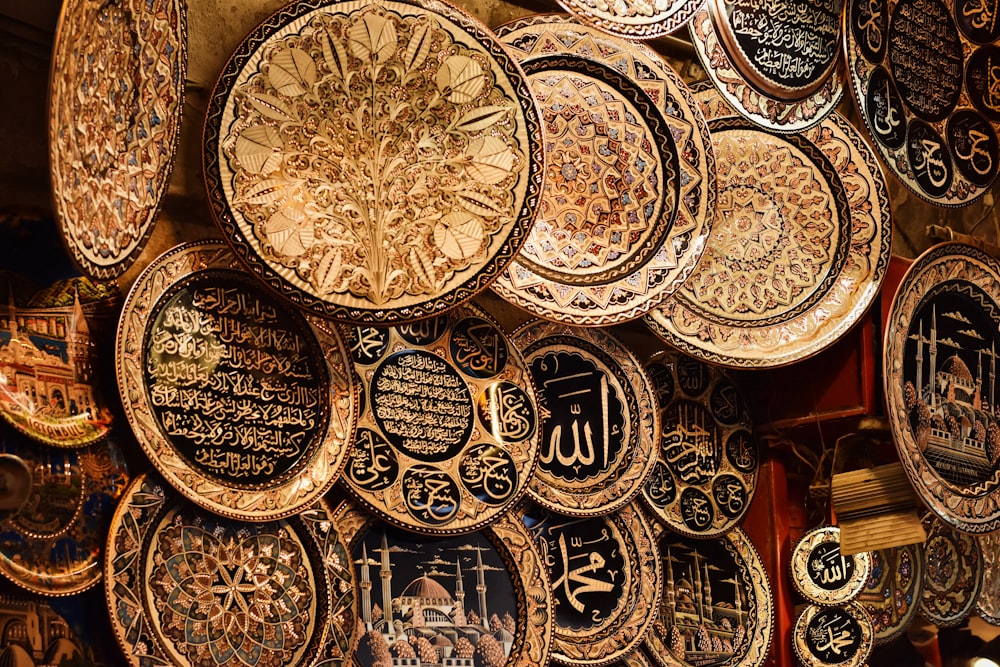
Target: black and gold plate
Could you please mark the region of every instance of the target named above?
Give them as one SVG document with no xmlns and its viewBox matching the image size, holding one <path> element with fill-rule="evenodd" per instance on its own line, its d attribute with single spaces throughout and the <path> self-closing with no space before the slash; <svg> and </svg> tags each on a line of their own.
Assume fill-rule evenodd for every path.
<svg viewBox="0 0 1000 667">
<path fill-rule="evenodd" d="M 975 608 L 983 583 L 984 555 L 975 536 L 958 531 L 929 511 L 922 519 L 928 535 L 924 547 L 923 587 L 920 600 L 920 614 L 938 627 L 953 627 L 962 623 Z"/>
<path fill-rule="evenodd" d="M 823 667 L 835 665 L 839 667 L 860 667 L 865 664 L 874 644 L 872 621 L 865 609 L 856 602 L 840 606 L 808 605 L 800 614 L 793 629 L 792 643 L 796 655 L 803 667 Z"/>
<path fill-rule="evenodd" d="M 867 551 L 852 555 L 842 555 L 840 548 L 840 527 L 827 525 L 808 530 L 793 547 L 789 560 L 791 579 L 797 591 L 810 602 L 820 605 L 842 605 L 855 599 L 863 589 L 871 573 L 871 556 Z"/>
<path fill-rule="evenodd" d="M 889 643 L 904 633 L 915 618 L 920 607 L 924 563 L 923 544 L 913 544 L 870 552 L 872 560 L 872 570 L 863 590 L 856 599 L 870 615 L 874 630 L 874 640 L 877 646 Z"/>
</svg>

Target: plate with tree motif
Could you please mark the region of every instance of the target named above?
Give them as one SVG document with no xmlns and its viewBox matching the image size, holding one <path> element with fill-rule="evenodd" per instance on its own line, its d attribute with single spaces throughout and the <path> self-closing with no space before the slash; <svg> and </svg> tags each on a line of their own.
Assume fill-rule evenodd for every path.
<svg viewBox="0 0 1000 667">
<path fill-rule="evenodd" d="M 920 614 L 938 627 L 953 627 L 959 625 L 974 611 L 983 582 L 984 559 L 980 544 L 973 535 L 959 532 L 929 511 L 922 520 L 927 531 L 927 538 L 924 547 L 923 587 L 920 602 Z"/>
<path fill-rule="evenodd" d="M 902 635 L 910 625 L 920 608 L 924 560 L 923 545 L 913 544 L 870 552 L 872 560 L 871 573 L 856 601 L 869 613 L 874 629 L 874 640 L 876 645 L 887 644 Z"/>
<path fill-rule="evenodd" d="M 793 631 L 793 647 L 800 662 L 806 667 L 822 667 L 833 665 L 844 667 L 860 667 L 866 663 L 874 644 L 872 621 L 863 607 L 856 603 L 849 603 L 842 606 L 822 606 L 814 604 L 808 605 L 797 618 Z"/>
<path fill-rule="evenodd" d="M 797 591 L 810 602 L 820 605 L 844 605 L 858 596 L 870 577 L 872 564 L 869 552 L 862 552 L 852 555 L 843 555 L 840 549 L 840 528 L 836 526 L 820 526 L 806 532 L 794 546 L 789 560 L 791 580 Z"/>
</svg>

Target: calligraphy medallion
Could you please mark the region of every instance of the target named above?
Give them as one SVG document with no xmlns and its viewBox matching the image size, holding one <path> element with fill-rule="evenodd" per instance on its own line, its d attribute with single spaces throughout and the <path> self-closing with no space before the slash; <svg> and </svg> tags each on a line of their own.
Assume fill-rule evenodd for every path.
<svg viewBox="0 0 1000 667">
<path fill-rule="evenodd" d="M 521 19 L 497 28 L 501 39 L 521 61 L 540 106 L 546 133 L 547 165 L 539 215 L 516 259 L 492 287 L 506 300 L 543 318 L 581 325 L 606 325 L 637 318 L 678 289 L 704 251 L 704 239 L 711 227 L 715 201 L 715 167 L 707 128 L 684 82 L 653 50 L 613 37 L 559 14 Z"/>
<path fill-rule="evenodd" d="M 820 526 L 806 532 L 794 546 L 790 558 L 791 580 L 797 591 L 810 602 L 820 605 L 842 605 L 851 601 L 858 596 L 871 575 L 871 555 L 867 552 L 844 556 L 840 550 L 840 528 L 836 526 Z"/>
<path fill-rule="evenodd" d="M 127 417 L 144 451 L 167 481 L 195 503 L 218 514 L 248 521 L 270 520 L 293 514 L 322 496 L 336 480 L 350 450 L 357 414 L 357 392 L 348 352 L 337 328 L 285 305 L 241 269 L 233 253 L 219 241 L 180 245 L 156 259 L 139 277 L 125 302 L 116 339 L 118 382 Z"/>
<path fill-rule="evenodd" d="M 491 32 L 470 14 L 440 0 L 352 1 L 298 0 L 265 20 L 239 45 L 219 79 L 209 105 L 204 137 L 204 169 L 214 217 L 242 260 L 268 284 L 296 302 L 333 318 L 354 322 L 393 324 L 435 315 L 480 293 L 512 260 L 535 217 L 544 165 L 537 111 L 521 70 Z"/>
<path fill-rule="evenodd" d="M 924 560 L 923 545 L 914 544 L 870 552 L 872 563 L 871 573 L 856 601 L 869 613 L 873 624 L 875 645 L 882 645 L 890 642 L 904 633 L 920 609 L 921 594 L 924 576 L 923 571 Z"/>
<path fill-rule="evenodd" d="M 1000 533 L 989 533 L 976 536 L 984 563 L 981 588 L 975 607 L 976 614 L 985 621 L 995 626 L 1000 626 Z"/>
<path fill-rule="evenodd" d="M 857 603 L 849 603 L 842 606 L 828 606 L 810 605 L 805 608 L 796 621 L 793 631 L 793 646 L 797 657 L 804 667 L 822 667 L 833 665 L 840 667 L 860 667 L 865 664 L 874 644 L 872 621 L 865 609 Z"/>
<path fill-rule="evenodd" d="M 529 371 L 518 349 L 486 312 L 468 303 L 439 318 L 387 328 L 360 326 L 351 330 L 351 352 L 362 387 L 363 401 L 355 447 L 350 455 L 343 479 L 350 492 L 377 515 L 395 525 L 424 534 L 457 534 L 473 531 L 498 518 L 523 496 L 538 460 L 539 417 Z"/>
<path fill-rule="evenodd" d="M 651 472 L 655 461 L 653 438 L 659 427 L 659 417 L 651 381 L 630 351 L 610 333 L 600 329 L 575 327 L 555 322 L 534 320 L 514 332 L 513 341 L 524 357 L 546 413 L 540 436 L 538 467 L 529 483 L 528 494 L 541 506 L 564 515 L 583 516 L 608 514 L 624 506 L 638 493 Z"/>
<path fill-rule="evenodd" d="M 927 532 L 927 539 L 924 546 L 924 581 L 920 603 L 920 614 L 939 627 L 954 627 L 964 621 L 975 608 L 983 582 L 984 560 L 980 545 L 973 535 L 959 532 L 929 511 L 922 519 Z"/>
</svg>

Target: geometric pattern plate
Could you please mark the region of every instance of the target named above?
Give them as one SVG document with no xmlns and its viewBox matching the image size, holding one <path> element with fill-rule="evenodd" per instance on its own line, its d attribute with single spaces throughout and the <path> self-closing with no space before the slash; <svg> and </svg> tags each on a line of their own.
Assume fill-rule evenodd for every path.
<svg viewBox="0 0 1000 667">
<path fill-rule="evenodd" d="M 840 550 L 841 530 L 836 526 L 822 526 L 807 531 L 794 546 L 790 558 L 791 580 L 797 591 L 808 600 L 819 605 L 841 605 L 849 602 L 858 596 L 871 574 L 872 562 L 870 552 L 862 552 L 852 555 L 843 555 Z"/>
<path fill-rule="evenodd" d="M 873 627 L 871 619 L 863 607 L 855 602 L 842 606 L 826 607 L 812 604 L 805 608 L 796 621 L 793 631 L 793 646 L 800 663 L 805 667 L 822 667 L 833 665 L 840 667 L 859 667 L 865 663 L 873 647 Z"/>
<path fill-rule="evenodd" d="M 974 610 L 983 582 L 983 554 L 975 536 L 957 531 L 929 511 L 922 520 L 927 533 L 927 539 L 925 544 L 924 583 L 920 604 L 920 614 L 938 627 L 953 627 L 958 625 Z"/>
<path fill-rule="evenodd" d="M 980 593 L 975 606 L 975 613 L 985 621 L 995 626 L 1000 626 L 1000 533 L 991 533 L 977 536 L 979 547 L 984 559 L 983 580 Z"/>
<path fill-rule="evenodd" d="M 491 287 L 506 300 L 540 317 L 585 326 L 607 325 L 638 318 L 676 291 L 700 259 L 715 211 L 715 168 L 708 128 L 687 86 L 660 56 L 646 47 L 601 33 L 562 14 L 524 18 L 497 28 L 501 40 L 522 63 L 543 116 L 547 165 L 539 214 L 516 259 Z"/>
<path fill-rule="evenodd" d="M 922 543 L 903 546 L 869 552 L 872 559 L 872 570 L 863 590 L 855 600 L 870 614 L 874 629 L 874 640 L 876 645 L 887 644 L 903 634 L 917 615 L 920 608 L 921 592 L 923 585 L 923 574 L 924 556 Z"/>
<path fill-rule="evenodd" d="M 314 311 L 344 321 L 373 324 L 403 323 L 439 313 L 481 292 L 512 261 L 535 217 L 544 170 L 538 113 L 521 70 L 489 30 L 469 14 L 439 0 L 329 3 L 324 0 L 298 0 L 265 20 L 237 48 L 218 81 L 207 112 L 203 157 L 209 198 L 216 221 L 242 260 L 273 289 Z"/>
</svg>

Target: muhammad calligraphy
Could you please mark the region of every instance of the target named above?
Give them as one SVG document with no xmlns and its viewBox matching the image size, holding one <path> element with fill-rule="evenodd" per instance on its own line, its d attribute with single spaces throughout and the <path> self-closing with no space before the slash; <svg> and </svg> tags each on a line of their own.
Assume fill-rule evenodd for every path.
<svg viewBox="0 0 1000 667">
<path fill-rule="evenodd" d="M 807 607 L 796 623 L 794 631 L 795 643 L 795 650 L 803 664 L 809 667 L 819 667 L 823 665 L 843 665 L 847 667 L 856 667 L 863 664 L 872 647 L 873 641 L 871 622 L 864 610 L 855 603 L 842 607 L 838 606 L 822 608 L 814 605 Z"/>
</svg>

